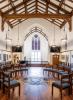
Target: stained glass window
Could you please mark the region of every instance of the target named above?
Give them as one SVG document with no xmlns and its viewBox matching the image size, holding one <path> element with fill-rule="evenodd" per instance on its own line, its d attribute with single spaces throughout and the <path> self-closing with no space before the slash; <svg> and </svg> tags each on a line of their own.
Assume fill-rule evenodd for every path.
<svg viewBox="0 0 73 100">
<path fill-rule="evenodd" d="M 40 50 L 40 37 L 39 39 L 38 35 L 34 35 L 34 37 L 32 39 L 32 50 Z"/>
</svg>

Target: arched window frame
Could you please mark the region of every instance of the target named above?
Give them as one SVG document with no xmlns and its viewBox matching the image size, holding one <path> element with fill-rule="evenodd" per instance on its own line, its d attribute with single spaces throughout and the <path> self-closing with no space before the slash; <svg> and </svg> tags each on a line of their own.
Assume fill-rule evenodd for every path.
<svg viewBox="0 0 73 100">
<path fill-rule="evenodd" d="M 32 50 L 40 50 L 40 39 L 36 33 L 32 39 Z"/>
</svg>

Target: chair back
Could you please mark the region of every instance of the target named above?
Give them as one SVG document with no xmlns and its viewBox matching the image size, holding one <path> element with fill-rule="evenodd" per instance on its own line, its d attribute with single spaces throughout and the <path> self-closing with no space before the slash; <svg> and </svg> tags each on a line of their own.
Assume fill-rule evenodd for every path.
<svg viewBox="0 0 73 100">
<path fill-rule="evenodd" d="M 66 75 L 62 75 L 61 78 L 61 85 L 64 83 L 68 83 L 70 86 L 71 81 L 70 76 L 70 74 L 64 74 Z"/>
<path fill-rule="evenodd" d="M 64 70 L 63 66 L 58 66 L 58 70 Z"/>
<path fill-rule="evenodd" d="M 65 71 L 69 73 L 71 72 L 71 70 L 69 66 L 64 66 L 64 71 Z"/>
<path fill-rule="evenodd" d="M 0 79 L 4 78 L 3 77 L 3 69 L 0 69 Z"/>
<path fill-rule="evenodd" d="M 10 73 L 8 72 L 3 72 L 3 83 L 7 83 L 8 87 L 10 87 Z"/>
<path fill-rule="evenodd" d="M 73 72 L 70 73 L 71 84 L 72 84 L 73 78 Z"/>
</svg>

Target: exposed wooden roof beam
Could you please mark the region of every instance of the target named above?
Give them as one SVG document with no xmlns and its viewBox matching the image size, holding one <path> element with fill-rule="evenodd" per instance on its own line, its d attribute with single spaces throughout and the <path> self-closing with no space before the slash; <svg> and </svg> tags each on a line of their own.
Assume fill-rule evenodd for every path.
<svg viewBox="0 0 73 100">
<path fill-rule="evenodd" d="M 20 3 L 19 4 L 15 6 L 15 9 L 25 4 L 22 2 Z M 4 12 L 6 14 L 14 10 L 11 8 L 10 9 Z M 28 0 L 25 0 L 25 2 L 28 2 Z"/>
<path fill-rule="evenodd" d="M 1 10 L 9 6 L 11 4 L 8 4 L 0 8 Z"/>
<path fill-rule="evenodd" d="M 6 19 L 7 24 L 12 28 L 13 28 L 12 24 L 7 20 Z"/>
<path fill-rule="evenodd" d="M 45 6 L 47 5 L 40 1 L 37 2 L 41 4 L 44 6 Z"/>
<path fill-rule="evenodd" d="M 26 0 L 23 0 L 24 8 L 26 14 L 27 11 L 27 2 L 24 1 Z"/>
<path fill-rule="evenodd" d="M 12 1 L 13 0 L 9 0 L 11 6 L 14 12 L 14 14 L 16 14 L 16 10 Z M 19 19 L 18 21 L 20 22 L 22 20 Z"/>
<path fill-rule="evenodd" d="M 72 28 L 71 22 L 72 24 L 71 20 L 71 16 L 73 15 L 69 14 L 49 14 L 41 13 L 33 14 L 35 13 L 30 14 L 26 13 L 28 14 L 5 14 L 2 16 L 8 20 L 13 19 L 22 19 L 35 18 L 42 18 L 55 19 L 62 19 L 66 21 L 67 23 L 68 21 L 70 32 L 71 30 L 71 26 Z"/>
<path fill-rule="evenodd" d="M 3 17 L 3 13 L 0 9 L 0 16 L 2 17 L 2 21 L 1 25 L 2 23 L 1 28 L 2 32 L 4 29 L 4 24 L 6 20 L 7 24 L 11 27 L 9 28 L 13 28 L 12 24 L 10 24 L 10 22 L 4 18 Z"/>
<path fill-rule="evenodd" d="M 61 7 L 65 0 L 61 0 L 59 5 L 58 12 L 59 14 L 59 10 L 61 9 Z"/>
<path fill-rule="evenodd" d="M 28 14 L 4 14 L 3 17 L 9 20 L 10 19 L 16 19 L 29 18 L 47 18 L 58 19 L 62 19 L 66 20 L 70 18 L 71 18 L 71 14 L 40 14 L 42 13 L 34 14 L 30 14 L 26 13 Z"/>
<path fill-rule="evenodd" d="M 60 27 L 61 28 L 68 22 L 64 21 L 63 22 Z"/>
<path fill-rule="evenodd" d="M 21 22 L 28 20 L 27 19 L 21 20 L 20 24 L 21 23 L 23 23 Z M 15 23 L 17 24 L 13 25 L 13 27 L 19 24 L 20 23 Z"/>
<path fill-rule="evenodd" d="M 13 0 L 9 0 L 9 2 L 14 12 L 15 14 L 16 12 L 13 2 L 11 1 Z M 9 10 L 9 9 L 8 8 L 8 10 Z"/>
<path fill-rule="evenodd" d="M 46 20 L 59 27 L 61 27 L 59 25 L 48 19 L 46 19 Z"/>
<path fill-rule="evenodd" d="M 38 10 L 38 0 L 36 0 L 35 3 L 35 8 L 36 6 L 35 11 L 37 14 Z"/>
<path fill-rule="evenodd" d="M 68 1 L 73 3 L 73 0 L 68 0 Z"/>
<path fill-rule="evenodd" d="M 1 0 L 0 3 L 4 2 L 6 0 Z"/>
<path fill-rule="evenodd" d="M 51 5 L 55 8 L 59 9 L 59 6 L 54 3 L 50 1 L 50 5 Z M 70 12 L 62 8 L 60 10 L 65 13 L 67 14 L 68 13 L 69 15 Z M 42 0 L 44 1 L 46 0 Z M 48 1 L 47 3 L 49 3 Z"/>
</svg>

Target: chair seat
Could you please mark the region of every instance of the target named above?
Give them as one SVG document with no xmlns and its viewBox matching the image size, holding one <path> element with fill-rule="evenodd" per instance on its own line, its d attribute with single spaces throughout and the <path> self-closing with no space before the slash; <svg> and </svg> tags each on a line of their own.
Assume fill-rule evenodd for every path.
<svg viewBox="0 0 73 100">
<path fill-rule="evenodd" d="M 12 86 L 16 85 L 15 86 L 19 84 L 19 82 L 15 80 L 11 80 L 10 82 L 10 86 Z M 8 83 L 9 82 L 4 82 L 5 87 L 6 86 L 9 86 Z"/>
<path fill-rule="evenodd" d="M 44 68 L 44 71 L 48 71 L 52 70 L 52 68 Z"/>
<path fill-rule="evenodd" d="M 56 73 L 57 73 L 57 69 L 53 68 L 52 71 Z"/>
<path fill-rule="evenodd" d="M 57 82 L 53 82 L 52 85 L 53 86 L 58 87 L 56 88 L 61 88 L 61 81 L 55 81 Z M 62 89 L 68 88 L 70 85 L 67 83 L 62 83 Z"/>
<path fill-rule="evenodd" d="M 65 72 L 62 70 L 57 70 L 60 72 Z"/>
<path fill-rule="evenodd" d="M 69 72 L 59 71 L 57 72 L 62 75 L 63 73 L 63 75 L 67 75 L 68 73 Z"/>
<path fill-rule="evenodd" d="M 15 71 L 13 69 L 9 69 L 8 72 L 10 72 L 10 73 Z"/>
<path fill-rule="evenodd" d="M 62 79 L 64 83 L 65 82 L 69 82 L 69 79 L 67 77 L 66 79 Z"/>
<path fill-rule="evenodd" d="M 3 77 L 2 79 L 0 79 L 1 84 L 3 81 Z M 8 82 L 8 78 L 5 78 L 5 81 Z M 10 80 L 13 80 L 11 77 Z"/>
</svg>

